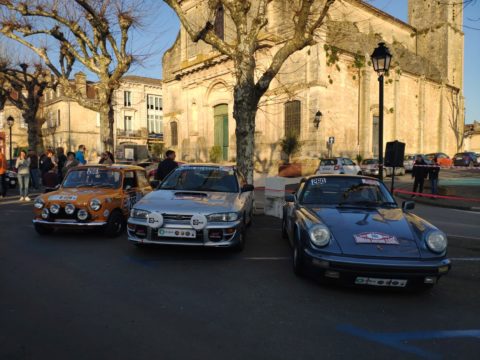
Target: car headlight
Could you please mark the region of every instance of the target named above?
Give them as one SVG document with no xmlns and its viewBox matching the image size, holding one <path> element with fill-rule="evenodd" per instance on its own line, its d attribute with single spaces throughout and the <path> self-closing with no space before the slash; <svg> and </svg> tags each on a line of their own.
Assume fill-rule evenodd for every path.
<svg viewBox="0 0 480 360">
<path fill-rule="evenodd" d="M 89 204 L 90 208 L 95 211 L 98 211 L 101 207 L 102 204 L 100 200 L 95 198 L 89 202 Z"/>
<path fill-rule="evenodd" d="M 58 204 L 54 204 L 50 206 L 50 212 L 53 214 L 58 214 L 60 210 L 60 206 Z"/>
<path fill-rule="evenodd" d="M 210 222 L 229 222 L 238 220 L 239 216 L 238 213 L 234 212 L 227 212 L 225 213 L 219 213 L 211 214 L 207 216 L 207 220 Z"/>
<path fill-rule="evenodd" d="M 436 253 L 441 253 L 445 251 L 447 247 L 447 238 L 445 234 L 439 231 L 433 231 L 427 235 L 426 242 L 427 245 L 430 250 Z"/>
<path fill-rule="evenodd" d="M 47 220 L 50 214 L 48 209 L 46 208 L 45 208 L 42 210 L 41 217 L 46 220 L 46 218 Z"/>
<path fill-rule="evenodd" d="M 86 210 L 82 209 L 80 210 L 79 210 L 77 214 L 77 218 L 82 221 L 86 220 L 88 217 L 88 212 Z"/>
<path fill-rule="evenodd" d="M 6 175 L 10 178 L 16 178 L 17 177 L 15 173 L 10 172 Z"/>
<path fill-rule="evenodd" d="M 35 200 L 34 205 L 34 207 L 38 209 L 42 209 L 45 205 L 45 203 L 43 199 L 39 197 L 38 196 Z"/>
<path fill-rule="evenodd" d="M 65 207 L 65 213 L 69 215 L 72 215 L 75 211 L 75 207 L 74 205 L 69 203 Z"/>
<path fill-rule="evenodd" d="M 146 219 L 148 215 L 148 214 L 152 213 L 149 211 L 140 209 L 133 208 L 130 212 L 130 217 L 135 218 L 142 219 Z"/>
<path fill-rule="evenodd" d="M 329 230 L 326 226 L 322 225 L 314 225 L 309 231 L 310 238 L 312 243 L 317 246 L 322 247 L 326 246 L 330 241 L 331 235 Z"/>
</svg>

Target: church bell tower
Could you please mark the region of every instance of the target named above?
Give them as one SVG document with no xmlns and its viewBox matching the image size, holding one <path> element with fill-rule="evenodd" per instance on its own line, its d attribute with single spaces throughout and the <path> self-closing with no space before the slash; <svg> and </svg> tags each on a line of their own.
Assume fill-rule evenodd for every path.
<svg viewBox="0 0 480 360">
<path fill-rule="evenodd" d="M 463 89 L 463 61 L 464 51 L 463 12 L 462 1 L 454 0 L 409 0 L 408 7 L 409 24 L 416 28 L 417 54 L 427 59 L 437 67 L 441 74 L 442 80 L 448 84 L 460 89 Z"/>
</svg>

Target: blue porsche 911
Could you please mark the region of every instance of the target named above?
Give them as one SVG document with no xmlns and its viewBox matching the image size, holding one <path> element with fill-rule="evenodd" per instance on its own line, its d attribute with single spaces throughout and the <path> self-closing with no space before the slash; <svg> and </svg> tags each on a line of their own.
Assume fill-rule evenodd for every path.
<svg viewBox="0 0 480 360">
<path fill-rule="evenodd" d="M 452 263 L 446 258 L 447 246 L 447 235 L 428 222 L 408 211 L 414 209 L 414 203 L 409 201 L 403 203 L 401 209 L 384 184 L 376 179 L 362 176 L 334 175 L 311 176 L 302 180 L 295 194 L 285 196 L 286 203 L 283 210 L 282 232 L 284 237 L 288 238 L 293 250 L 293 268 L 296 275 L 303 275 L 308 272 L 323 280 L 334 281 L 356 286 L 385 287 L 402 288 L 409 287 L 432 287 L 441 277 L 449 272 Z"/>
</svg>

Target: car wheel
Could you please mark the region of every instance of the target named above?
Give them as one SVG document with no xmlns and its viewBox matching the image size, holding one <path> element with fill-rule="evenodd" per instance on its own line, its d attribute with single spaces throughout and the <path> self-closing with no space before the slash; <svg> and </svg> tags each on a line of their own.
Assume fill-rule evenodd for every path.
<svg viewBox="0 0 480 360">
<path fill-rule="evenodd" d="M 44 235 L 48 235 L 52 233 L 53 233 L 54 229 L 49 227 L 43 226 L 45 225 L 35 223 L 34 226 L 34 228 L 38 234 L 44 236 Z"/>
<path fill-rule="evenodd" d="M 237 244 L 235 244 L 232 248 L 233 251 L 236 252 L 242 252 L 245 246 L 245 229 L 243 229 L 239 235 L 239 238 Z"/>
<path fill-rule="evenodd" d="M 107 224 L 104 231 L 107 236 L 110 237 L 116 237 L 120 235 L 122 233 L 124 229 L 125 223 L 124 219 L 122 215 L 119 211 L 115 211 L 110 214 L 110 215 L 108 219 Z"/>
<path fill-rule="evenodd" d="M 295 275 L 301 277 L 305 276 L 305 266 L 303 256 L 301 250 L 297 241 L 295 241 L 293 248 L 292 262 Z"/>
<path fill-rule="evenodd" d="M 360 171 L 356 174 L 359 175 L 363 175 L 362 171 Z"/>
<path fill-rule="evenodd" d="M 284 239 L 288 239 L 288 235 L 286 223 L 286 214 L 284 213 L 282 221 L 282 238 Z"/>
</svg>

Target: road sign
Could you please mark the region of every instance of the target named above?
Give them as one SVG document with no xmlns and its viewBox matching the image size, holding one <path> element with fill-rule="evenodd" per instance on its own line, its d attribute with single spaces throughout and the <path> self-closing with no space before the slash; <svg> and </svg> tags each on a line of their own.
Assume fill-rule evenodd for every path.
<svg viewBox="0 0 480 360">
<path fill-rule="evenodd" d="M 331 136 L 330 138 L 329 136 L 328 143 L 330 144 L 334 144 L 335 140 L 335 137 Z"/>
</svg>

